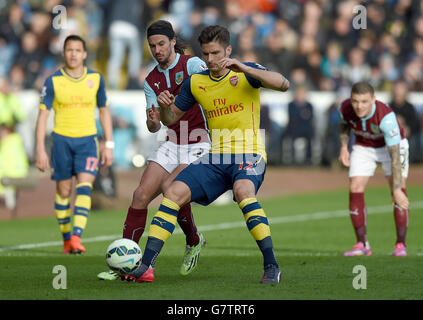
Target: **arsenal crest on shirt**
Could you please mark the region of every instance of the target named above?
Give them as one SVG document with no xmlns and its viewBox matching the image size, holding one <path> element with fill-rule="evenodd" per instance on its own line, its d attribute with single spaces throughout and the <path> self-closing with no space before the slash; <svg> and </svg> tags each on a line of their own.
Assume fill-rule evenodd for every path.
<svg viewBox="0 0 423 320">
<path fill-rule="evenodd" d="M 89 79 L 88 81 L 87 79 L 87 85 L 89 88 L 93 88 L 94 86 L 94 81 Z"/>
<path fill-rule="evenodd" d="M 229 80 L 231 85 L 235 87 L 236 86 L 237 86 L 239 80 L 237 75 L 235 75 L 231 77 L 230 78 Z"/>
</svg>

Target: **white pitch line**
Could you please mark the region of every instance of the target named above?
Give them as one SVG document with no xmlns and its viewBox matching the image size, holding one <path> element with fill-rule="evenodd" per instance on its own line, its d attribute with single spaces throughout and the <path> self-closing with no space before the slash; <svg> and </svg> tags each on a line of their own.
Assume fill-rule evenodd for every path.
<svg viewBox="0 0 423 320">
<path fill-rule="evenodd" d="M 268 220 L 271 225 L 278 224 L 316 220 L 322 220 L 332 218 L 345 217 L 349 214 L 347 210 L 335 210 L 333 211 L 326 211 L 289 216 L 270 218 Z M 53 241 L 49 242 L 18 245 L 16 246 L 0 248 L 0 252 L 18 250 L 39 248 L 44 247 L 59 246 L 63 245 L 63 241 Z M 208 225 L 198 227 L 198 231 L 212 231 L 236 228 L 241 228 L 245 227 L 245 221 L 237 221 L 235 222 L 231 222 Z M 120 238 L 122 234 L 114 234 L 112 235 L 107 235 L 88 238 L 84 238 L 84 243 L 107 241 L 114 240 Z M 382 206 L 367 207 L 368 214 L 380 214 L 390 212 L 392 212 L 392 205 L 386 205 Z M 418 202 L 413 202 L 410 210 L 423 208 L 423 201 Z M 182 230 L 176 229 L 173 234 L 182 234 Z"/>
</svg>

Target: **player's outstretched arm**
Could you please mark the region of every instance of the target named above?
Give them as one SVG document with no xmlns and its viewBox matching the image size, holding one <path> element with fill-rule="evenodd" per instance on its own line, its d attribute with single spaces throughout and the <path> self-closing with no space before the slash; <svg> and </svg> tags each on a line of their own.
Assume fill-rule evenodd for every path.
<svg viewBox="0 0 423 320">
<path fill-rule="evenodd" d="M 110 111 L 107 107 L 100 107 L 99 110 L 99 116 L 101 125 L 103 129 L 104 134 L 104 138 L 106 142 L 101 154 L 101 165 L 105 167 L 110 167 L 113 163 L 114 158 L 113 153 L 113 130 L 112 119 Z"/>
<path fill-rule="evenodd" d="M 400 144 L 397 144 L 392 146 L 388 146 L 388 151 L 390 155 L 392 164 L 392 177 L 393 181 L 392 190 L 394 201 L 398 205 L 403 209 L 407 210 L 409 207 L 409 203 L 408 198 L 401 189 L 403 185 L 401 170 Z"/>
<path fill-rule="evenodd" d="M 340 122 L 339 127 L 339 135 L 341 147 L 340 145 L 340 151 L 338 159 L 344 166 L 349 167 L 350 165 L 350 154 L 348 149 L 349 137 L 349 130 L 348 126 Z"/>
<path fill-rule="evenodd" d="M 157 100 L 159 104 L 160 108 L 160 119 L 164 125 L 168 126 L 176 122 L 186 113 L 174 105 L 175 96 L 166 90 L 159 94 Z"/>
<path fill-rule="evenodd" d="M 290 86 L 290 82 L 281 74 L 277 72 L 258 68 L 254 68 L 245 64 L 241 62 L 236 59 L 229 58 L 225 58 L 220 61 L 221 67 L 230 69 L 236 72 L 243 72 L 248 75 L 260 81 L 264 87 L 275 90 L 282 91 L 287 91 Z"/>
<path fill-rule="evenodd" d="M 36 167 L 42 172 L 43 172 L 50 167 L 49 158 L 45 146 L 45 138 L 47 121 L 49 116 L 50 112 L 49 110 L 40 109 L 37 119 L 36 126 Z"/>
</svg>

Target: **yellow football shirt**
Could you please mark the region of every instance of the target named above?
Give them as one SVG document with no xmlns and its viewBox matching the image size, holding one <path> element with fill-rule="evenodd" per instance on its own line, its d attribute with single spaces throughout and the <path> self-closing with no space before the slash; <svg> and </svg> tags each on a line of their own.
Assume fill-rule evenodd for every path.
<svg viewBox="0 0 423 320">
<path fill-rule="evenodd" d="M 175 105 L 181 110 L 186 111 L 196 102 L 200 104 L 207 121 L 211 135 L 212 145 L 210 153 L 229 153 L 233 154 L 246 153 L 252 153 L 259 154 L 266 159 L 265 147 L 260 132 L 260 101 L 259 88 L 262 86 L 260 81 L 242 73 L 230 71 L 225 75 L 219 78 L 215 78 L 211 75 L 209 70 L 195 74 L 185 81 L 178 96 L 175 101 Z M 257 68 L 264 68 L 256 63 L 245 63 L 248 65 Z"/>
<path fill-rule="evenodd" d="M 105 89 L 105 83 L 101 74 L 85 67 L 83 75 L 79 78 L 73 78 L 66 73 L 63 68 L 57 71 L 46 79 L 41 95 L 40 109 L 54 110 L 55 114 L 54 119 L 54 127 L 53 131 L 58 134 L 69 137 L 81 137 L 93 135 L 97 133 L 95 121 L 95 108 L 107 106 L 107 99 Z"/>
</svg>

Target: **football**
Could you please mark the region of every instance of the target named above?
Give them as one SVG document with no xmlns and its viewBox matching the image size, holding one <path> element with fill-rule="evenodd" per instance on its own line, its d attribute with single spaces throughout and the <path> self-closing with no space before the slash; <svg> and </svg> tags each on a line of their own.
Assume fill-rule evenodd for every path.
<svg viewBox="0 0 423 320">
<path fill-rule="evenodd" d="M 108 246 L 106 253 L 106 262 L 110 269 L 121 274 L 127 274 L 136 269 L 140 262 L 142 257 L 142 253 L 139 245 L 135 242 L 129 239 L 122 238 L 114 241 Z"/>
</svg>

